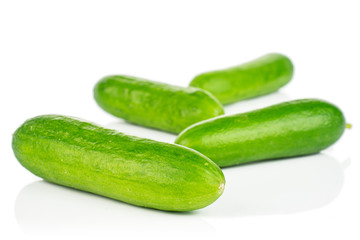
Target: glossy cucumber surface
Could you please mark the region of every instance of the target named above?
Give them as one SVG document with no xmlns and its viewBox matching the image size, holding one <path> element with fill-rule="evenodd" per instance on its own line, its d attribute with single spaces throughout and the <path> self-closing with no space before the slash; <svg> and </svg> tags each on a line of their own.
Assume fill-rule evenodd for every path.
<svg viewBox="0 0 360 240">
<path fill-rule="evenodd" d="M 208 91 L 214 95 L 223 104 L 229 104 L 237 101 L 262 95 L 273 92 L 285 85 L 290 81 L 293 75 L 293 65 L 290 59 L 281 54 L 271 53 L 241 65 L 222 70 L 213 71 L 201 74 L 197 76 L 191 81 L 190 86 L 197 87 Z"/>
<path fill-rule="evenodd" d="M 283 103 L 250 112 L 215 118 L 198 123 L 184 130 L 177 138 L 175 143 L 192 148 L 202 153 L 222 167 L 263 160 L 290 157 L 316 153 L 328 147 L 339 139 L 345 128 L 345 120 L 341 111 L 335 106 L 325 101 L 314 99 L 303 99 Z"/>
<path fill-rule="evenodd" d="M 13 136 L 12 146 L 16 157 L 23 166 L 34 174 L 50 182 L 97 194 L 140 206 L 171 211 L 189 211 L 205 207 L 215 201 L 223 193 L 225 181 L 223 173 L 216 164 L 203 155 L 191 149 L 176 145 L 126 135 L 116 131 L 100 127 L 91 123 L 73 118 L 57 115 L 45 115 L 30 119 L 17 129 Z"/>
<path fill-rule="evenodd" d="M 115 116 L 122 118 L 133 123 L 174 133 L 178 133 L 187 127 L 197 122 L 224 114 L 223 106 L 208 92 L 201 89 L 191 87 L 185 88 L 128 76 L 108 76 L 99 81 L 96 85 L 94 91 L 94 95 L 95 99 L 101 108 Z"/>
</svg>

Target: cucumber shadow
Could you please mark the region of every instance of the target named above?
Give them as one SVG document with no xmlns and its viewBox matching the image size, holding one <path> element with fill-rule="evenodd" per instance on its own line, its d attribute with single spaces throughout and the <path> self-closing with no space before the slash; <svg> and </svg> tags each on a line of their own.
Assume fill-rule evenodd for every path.
<svg viewBox="0 0 360 240">
<path fill-rule="evenodd" d="M 288 214 L 306 211 L 323 207 L 332 202 L 340 194 L 344 180 L 344 168 L 348 165 L 350 160 L 342 162 L 326 154 L 315 154 L 296 158 L 275 160 L 237 166 L 223 169 L 226 180 L 226 186 L 223 195 L 213 204 L 201 212 L 204 217 L 234 217 L 263 215 L 284 214 Z"/>
<path fill-rule="evenodd" d="M 246 112 L 266 107 L 272 105 L 287 101 L 291 101 L 292 100 L 288 95 L 283 92 L 279 91 L 272 93 L 252 98 L 244 100 L 224 106 L 225 111 L 225 115 L 229 115 Z"/>
<path fill-rule="evenodd" d="M 172 143 L 175 141 L 177 135 L 167 132 L 159 130 L 153 128 L 149 128 L 134 124 L 128 122 L 121 119 L 117 121 L 111 122 L 105 125 L 106 128 L 114 129 L 126 134 L 129 135 L 145 138 L 163 142 Z"/>
<path fill-rule="evenodd" d="M 177 134 L 172 133 L 160 130 L 153 128 L 143 127 L 143 126 L 128 122 L 120 118 L 119 120 L 111 122 L 105 125 L 106 128 L 114 129 L 124 133 L 130 135 L 141 137 L 169 143 L 174 143 L 177 136 Z M 225 115 L 235 114 L 261 108 L 282 102 L 292 100 L 284 93 L 279 91 L 273 93 L 245 100 L 228 105 L 224 106 L 225 111 Z"/>
</svg>

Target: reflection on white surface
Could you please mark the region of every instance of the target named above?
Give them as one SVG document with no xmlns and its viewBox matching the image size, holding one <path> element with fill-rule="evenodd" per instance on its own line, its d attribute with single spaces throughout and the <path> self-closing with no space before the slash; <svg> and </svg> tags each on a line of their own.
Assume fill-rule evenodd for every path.
<svg viewBox="0 0 360 240">
<path fill-rule="evenodd" d="M 228 105 L 224 106 L 226 116 L 227 115 L 231 115 L 233 114 L 246 112 L 266 107 L 272 105 L 287 101 L 293 100 L 284 93 L 280 91 L 278 91 L 273 93 L 258 97 L 244 100 Z"/>
<path fill-rule="evenodd" d="M 333 201 L 340 192 L 343 185 L 344 177 L 344 168 L 348 165 L 350 160 L 344 162 L 340 162 L 334 158 L 324 154 L 314 154 L 316 155 L 281 160 L 262 162 L 229 168 L 223 169 L 226 177 L 226 185 L 224 193 L 219 200 L 212 205 L 202 211 L 203 216 L 216 217 L 262 215 L 294 213 L 319 208 L 324 206 Z"/>
<path fill-rule="evenodd" d="M 318 154 L 310 156 L 251 164 L 224 169 L 226 180 L 226 186 L 224 194 L 212 205 L 197 211 L 185 213 L 170 213 L 138 207 L 110 199 L 41 181 L 34 182 L 23 188 L 18 195 L 15 206 L 15 212 L 18 223 L 25 232 L 33 235 L 44 234 L 61 229 L 62 234 L 83 234 L 86 230 L 87 234 L 96 235 L 113 234 L 118 231 L 122 234 L 134 234 L 163 233 L 174 231 L 179 231 L 179 225 L 183 229 L 191 229 L 199 234 L 204 231 L 212 233 L 213 229 L 208 220 L 215 218 L 242 217 L 256 215 L 283 214 L 305 211 L 322 207 L 334 200 L 342 188 L 344 177 L 344 167 L 348 162 L 342 163 L 331 157 L 324 154 Z M 142 230 L 139 232 L 138 226 L 142 226 Z"/>
<path fill-rule="evenodd" d="M 112 235 L 119 232 L 119 236 L 128 235 L 145 235 L 150 233 L 165 234 L 170 232 L 179 231 L 179 227 L 199 231 L 212 231 L 212 227 L 207 223 L 196 215 L 196 212 L 174 213 L 159 211 L 135 206 L 118 201 L 57 185 L 42 181 L 38 181 L 25 186 L 18 195 L 15 206 L 15 213 L 18 223 L 24 232 L 32 236 L 38 236 L 47 235 L 53 233 L 67 235 L 81 234 L 82 235 Z"/>
</svg>

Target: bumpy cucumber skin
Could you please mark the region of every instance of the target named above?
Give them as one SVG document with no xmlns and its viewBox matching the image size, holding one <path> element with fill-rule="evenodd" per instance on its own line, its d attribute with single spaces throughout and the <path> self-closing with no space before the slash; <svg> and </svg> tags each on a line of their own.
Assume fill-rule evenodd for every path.
<svg viewBox="0 0 360 240">
<path fill-rule="evenodd" d="M 293 65 L 290 59 L 281 54 L 271 53 L 244 64 L 227 69 L 214 71 L 201 74 L 197 76 L 191 81 L 190 86 L 197 87 L 208 91 L 214 95 L 222 104 L 229 104 L 241 100 L 267 94 L 275 91 L 289 82 L 293 75 Z"/>
<path fill-rule="evenodd" d="M 335 106 L 324 101 L 313 99 L 303 99 L 283 103 L 250 112 L 228 116 L 220 117 L 201 122 L 187 128 L 177 138 L 175 143 L 192 148 L 204 154 L 221 167 L 230 166 L 245 163 L 263 160 L 304 155 L 316 153 L 328 147 L 339 139 L 343 133 L 345 128 L 345 120 L 341 111 Z"/>
<path fill-rule="evenodd" d="M 108 76 L 99 81 L 94 89 L 94 96 L 99 106 L 109 113 L 133 123 L 174 133 L 178 133 L 187 127 L 197 122 L 218 116 L 224 114 L 223 108 L 219 101 L 209 93 L 201 89 L 191 87 L 185 88 L 146 80 L 134 77 L 124 76 Z"/>
<path fill-rule="evenodd" d="M 191 149 L 176 145 L 158 142 L 151 140 L 125 135 L 114 130 L 106 129 L 87 122 L 68 117 L 57 115 L 44 115 L 28 120 L 16 130 L 13 136 L 13 150 L 17 159 L 23 166 L 34 174 L 50 182 L 97 194 L 140 206 L 170 211 L 189 211 L 205 207 L 215 201 L 223 193 L 225 181 L 223 173 L 218 166 L 205 156 Z"/>
</svg>

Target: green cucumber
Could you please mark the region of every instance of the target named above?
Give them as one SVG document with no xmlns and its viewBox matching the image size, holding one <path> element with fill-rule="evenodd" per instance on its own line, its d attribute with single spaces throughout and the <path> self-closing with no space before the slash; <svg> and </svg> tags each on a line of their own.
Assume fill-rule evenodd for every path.
<svg viewBox="0 0 360 240">
<path fill-rule="evenodd" d="M 94 96 L 99 106 L 111 114 L 133 123 L 174 133 L 178 133 L 187 127 L 197 122 L 224 114 L 223 106 L 209 93 L 200 89 L 191 87 L 185 88 L 146 80 L 134 77 L 126 76 L 109 76 L 100 80 L 96 85 L 94 89 Z"/>
<path fill-rule="evenodd" d="M 222 104 L 229 104 L 241 100 L 267 94 L 275 91 L 286 84 L 291 80 L 293 73 L 293 65 L 289 58 L 280 54 L 268 54 L 250 62 L 237 66 L 231 68 L 204 73 L 197 76 L 191 81 L 190 86 L 197 87 L 208 91 L 214 95 Z"/>
<path fill-rule="evenodd" d="M 283 103 L 250 112 L 216 118 L 200 122 L 184 130 L 177 138 L 175 143 L 192 148 L 202 153 L 211 159 L 221 167 L 230 166 L 245 163 L 269 159 L 283 158 L 316 153 L 328 147 L 339 139 L 345 128 L 345 120 L 343 114 L 336 106 L 324 101 L 313 99 L 303 99 Z"/>
<path fill-rule="evenodd" d="M 191 149 L 181 146 L 126 135 L 116 131 L 100 127 L 91 123 L 73 118 L 57 115 L 45 115 L 30 119 L 17 129 L 13 136 L 12 146 L 16 157 L 21 164 L 32 173 L 50 182 L 108 197 L 132 204 L 145 207 L 171 211 L 189 211 L 205 207 L 215 201 L 223 193 L 225 180 L 222 172 L 217 165 L 203 155 Z"/>
</svg>

